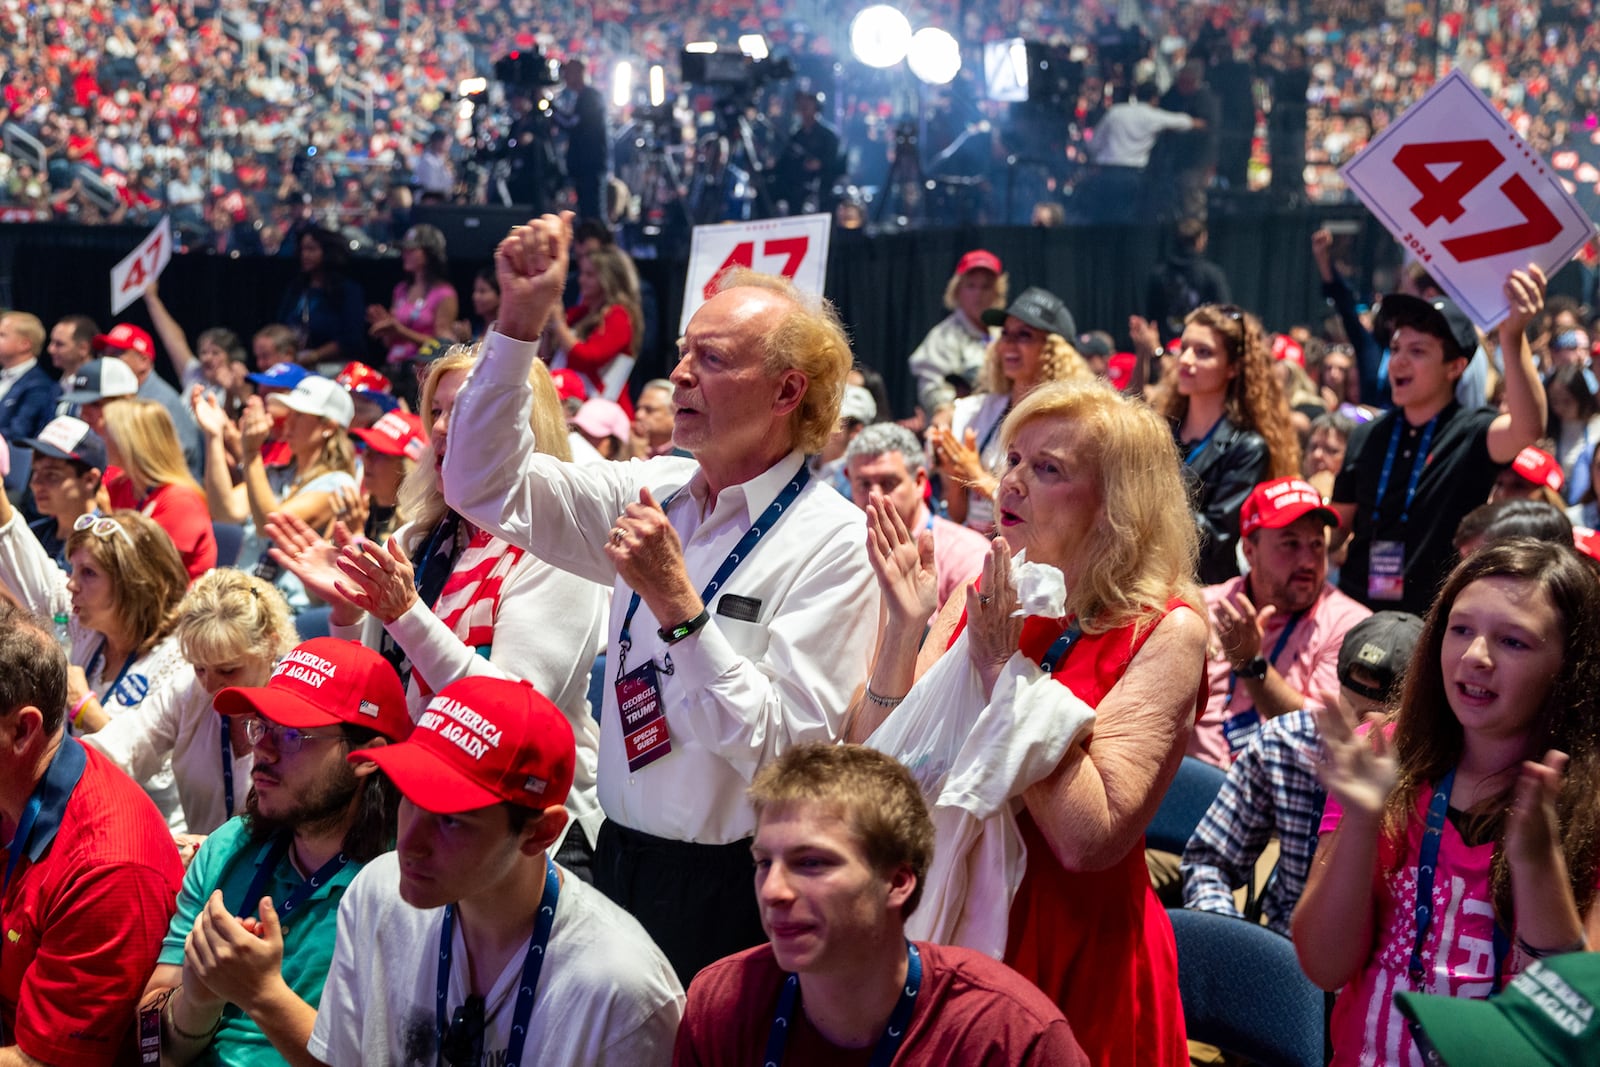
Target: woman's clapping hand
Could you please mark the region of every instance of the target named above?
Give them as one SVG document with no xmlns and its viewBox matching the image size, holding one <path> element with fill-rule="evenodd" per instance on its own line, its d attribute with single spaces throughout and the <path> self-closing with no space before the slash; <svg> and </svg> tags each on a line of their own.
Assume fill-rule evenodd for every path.
<svg viewBox="0 0 1600 1067">
<path fill-rule="evenodd" d="M 1318 723 L 1326 756 L 1318 769 L 1318 777 L 1330 796 L 1337 800 L 1347 814 L 1363 815 L 1373 819 L 1379 818 L 1397 781 L 1398 767 L 1382 722 L 1373 722 L 1365 736 L 1357 735 L 1335 704 L 1318 710 Z"/>
<path fill-rule="evenodd" d="M 938 586 L 932 531 L 925 530 L 913 536 L 889 500 L 875 489 L 870 496 L 867 509 L 868 529 L 867 543 L 869 560 L 876 574 L 888 614 L 897 622 L 922 627 L 938 608 Z"/>
</svg>

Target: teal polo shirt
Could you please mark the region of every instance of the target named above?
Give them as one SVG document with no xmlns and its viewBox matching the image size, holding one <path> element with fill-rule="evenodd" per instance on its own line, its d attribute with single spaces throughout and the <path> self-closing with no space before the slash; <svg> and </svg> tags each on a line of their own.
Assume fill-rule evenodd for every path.
<svg viewBox="0 0 1600 1067">
<path fill-rule="evenodd" d="M 182 966 L 185 941 L 212 892 L 220 888 L 226 905 L 237 915 L 256 916 L 256 902 L 243 902 L 260 865 L 269 860 L 273 842 L 252 843 L 242 817 L 234 817 L 210 835 L 190 863 L 178 897 L 177 906 L 157 962 Z M 295 909 L 284 933 L 283 978 L 291 989 L 314 1008 L 318 1006 L 335 947 L 338 909 L 342 896 L 362 864 L 351 862 Z M 212 1043 L 195 1063 L 234 1067 L 281 1067 L 283 1059 L 252 1019 L 233 1004 L 224 1007 L 220 1028 Z M 277 903 L 286 900 L 304 881 L 286 854 L 277 864 L 265 890 Z"/>
</svg>

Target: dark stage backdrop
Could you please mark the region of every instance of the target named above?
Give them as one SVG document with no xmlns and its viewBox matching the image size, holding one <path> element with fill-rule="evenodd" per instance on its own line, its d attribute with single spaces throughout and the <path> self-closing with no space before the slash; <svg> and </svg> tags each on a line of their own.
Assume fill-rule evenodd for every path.
<svg viewBox="0 0 1600 1067">
<path fill-rule="evenodd" d="M 868 236 L 856 231 L 833 233 L 826 287 L 850 332 L 857 359 L 883 373 L 898 417 L 909 413 L 915 391 L 904 362 L 926 331 L 946 314 L 940 302 L 945 282 L 962 252 L 984 247 L 1002 257 L 1014 296 L 1029 285 L 1040 285 L 1064 297 L 1081 330 L 1106 329 L 1126 347 L 1128 315 L 1143 312 L 1146 278 L 1167 248 L 1165 231 L 1151 227 L 1039 229 L 1012 227 L 924 230 Z M 1209 256 L 1227 272 L 1236 302 L 1260 314 L 1270 330 L 1320 321 L 1326 312 L 1309 252 L 1310 233 L 1333 219 L 1353 232 L 1345 259 L 1359 268 L 1354 283 L 1361 293 L 1392 280 L 1398 255 L 1394 242 L 1358 206 L 1263 215 L 1212 217 Z M 113 264 L 134 247 L 146 231 L 131 227 L 0 224 L 0 305 L 31 311 L 49 325 L 64 314 L 83 312 L 110 326 L 108 274 Z M 271 321 L 296 267 L 293 258 L 230 259 L 191 253 L 174 257 L 161 282 L 162 297 L 192 339 L 203 328 L 224 324 L 245 337 Z M 672 366 L 685 267 L 682 261 L 640 260 L 640 275 L 654 290 L 658 324 L 650 351 L 642 352 L 633 382 L 665 376 Z M 372 302 L 386 303 L 401 274 L 397 260 L 356 260 L 349 271 Z M 455 260 L 450 273 L 466 309 L 473 275 L 483 262 Z M 1552 282 L 1551 291 L 1579 296 L 1581 272 L 1571 264 Z M 136 302 L 120 318 L 150 328 L 141 302 Z M 370 358 L 382 362 L 376 345 Z"/>
</svg>

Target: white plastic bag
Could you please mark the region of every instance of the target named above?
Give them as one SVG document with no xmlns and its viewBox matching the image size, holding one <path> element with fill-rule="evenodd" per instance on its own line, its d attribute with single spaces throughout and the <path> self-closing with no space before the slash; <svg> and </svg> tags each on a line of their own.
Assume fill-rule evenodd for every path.
<svg viewBox="0 0 1600 1067">
<path fill-rule="evenodd" d="M 991 699 L 985 702 L 981 680 L 969 659 L 964 631 L 866 743 L 898 758 L 910 768 L 929 805 L 935 828 L 935 852 L 917 912 L 906 923 L 909 937 L 968 947 L 1000 959 L 1004 954 L 1010 906 L 1025 869 L 1026 853 L 1014 816 L 1023 791 L 1052 772 L 1093 721 L 1095 712 L 1021 653 L 1014 654 L 997 681 Z M 1064 613 L 1065 587 L 1058 569 L 1021 562 L 1014 571 L 1023 613 L 1058 618 Z"/>
</svg>

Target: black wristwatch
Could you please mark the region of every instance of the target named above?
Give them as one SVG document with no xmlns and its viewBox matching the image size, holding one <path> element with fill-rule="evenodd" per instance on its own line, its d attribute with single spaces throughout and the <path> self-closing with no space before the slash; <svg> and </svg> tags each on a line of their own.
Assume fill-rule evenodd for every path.
<svg viewBox="0 0 1600 1067">
<path fill-rule="evenodd" d="M 695 633 L 702 628 L 709 622 L 710 616 L 708 610 L 702 610 L 698 615 L 686 622 L 670 627 L 658 628 L 658 636 L 665 644 L 672 645 Z"/>
<path fill-rule="evenodd" d="M 1240 678 L 1260 681 L 1266 678 L 1269 668 L 1269 662 L 1265 657 L 1258 655 L 1244 665 L 1236 668 L 1234 673 Z"/>
</svg>

